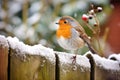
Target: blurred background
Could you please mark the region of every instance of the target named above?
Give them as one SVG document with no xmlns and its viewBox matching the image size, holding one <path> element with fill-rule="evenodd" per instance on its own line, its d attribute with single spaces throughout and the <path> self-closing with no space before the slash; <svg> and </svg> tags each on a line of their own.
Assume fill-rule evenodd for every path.
<svg viewBox="0 0 120 80">
<path fill-rule="evenodd" d="M 106 56 L 113 53 L 119 53 L 120 51 L 120 35 L 119 37 L 120 31 L 120 1 L 118 0 L 74 0 L 0 0 L 0 35 L 17 37 L 22 41 L 27 44 L 32 45 L 38 44 L 39 43 L 47 47 L 53 48 L 54 50 L 59 51 L 65 51 L 65 50 L 61 48 L 58 44 L 56 40 L 56 35 L 55 37 L 56 30 L 58 27 L 59 26 L 55 24 L 61 16 L 68 15 L 74 17 L 85 29 L 88 35 L 91 35 L 91 32 L 86 28 L 81 19 L 82 14 L 86 13 L 91 9 L 90 4 L 94 4 L 95 6 L 99 6 L 103 8 L 103 12 L 97 14 L 97 16 L 100 22 L 101 26 L 101 42 L 102 42 L 105 55 Z M 85 53 L 88 49 L 86 47 L 81 49 L 80 50 L 80 54 L 81 54 Z"/>
</svg>

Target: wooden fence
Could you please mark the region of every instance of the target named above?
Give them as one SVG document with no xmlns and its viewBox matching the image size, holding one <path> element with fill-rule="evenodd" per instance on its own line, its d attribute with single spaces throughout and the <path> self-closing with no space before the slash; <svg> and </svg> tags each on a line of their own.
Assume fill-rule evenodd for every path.
<svg viewBox="0 0 120 80">
<path fill-rule="evenodd" d="M 101 56 L 91 54 L 91 52 L 87 52 L 85 55 L 81 56 L 82 55 L 77 55 L 77 59 L 75 64 L 72 64 L 72 60 L 71 57 L 75 54 L 70 54 L 63 52 L 59 52 L 52 50 L 54 49 L 47 48 L 39 44 L 37 45 L 31 46 L 27 45 L 22 42 L 21 42 L 16 38 L 0 36 L 0 80 L 120 80 L 120 55 L 115 54 L 111 55 L 108 59 L 100 57 Z"/>
</svg>

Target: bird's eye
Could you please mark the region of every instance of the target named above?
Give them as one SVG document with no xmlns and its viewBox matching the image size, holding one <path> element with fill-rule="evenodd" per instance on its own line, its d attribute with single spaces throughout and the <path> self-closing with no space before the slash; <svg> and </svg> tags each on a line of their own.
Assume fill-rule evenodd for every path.
<svg viewBox="0 0 120 80">
<path fill-rule="evenodd" d="M 67 24 L 69 22 L 65 20 L 64 23 L 65 24 Z"/>
</svg>

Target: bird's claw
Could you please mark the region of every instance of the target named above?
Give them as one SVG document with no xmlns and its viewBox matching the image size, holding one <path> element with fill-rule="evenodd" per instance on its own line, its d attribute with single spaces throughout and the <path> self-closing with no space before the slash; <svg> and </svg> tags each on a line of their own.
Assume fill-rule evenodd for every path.
<svg viewBox="0 0 120 80">
<path fill-rule="evenodd" d="M 76 55 L 71 58 L 72 60 L 72 64 L 75 64 L 76 62 Z"/>
</svg>

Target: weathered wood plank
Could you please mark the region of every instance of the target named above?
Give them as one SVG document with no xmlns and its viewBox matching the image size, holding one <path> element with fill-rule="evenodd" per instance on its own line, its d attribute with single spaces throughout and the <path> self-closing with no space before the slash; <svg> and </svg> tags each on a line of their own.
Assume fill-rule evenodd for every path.
<svg viewBox="0 0 120 80">
<path fill-rule="evenodd" d="M 94 60 L 95 63 L 92 64 L 95 65 L 94 69 L 95 67 L 95 72 L 94 70 L 95 74 L 94 76 L 95 80 L 120 80 L 120 62 L 118 61 L 111 60 L 109 59 L 103 58 L 95 54 L 94 55 L 89 52 L 88 52 L 87 56 L 90 55 L 91 55 Z"/>
<path fill-rule="evenodd" d="M 77 55 L 76 63 L 74 64 L 72 63 L 72 59 L 71 59 L 74 55 L 75 54 L 61 53 L 56 52 L 57 56 L 58 54 L 59 66 L 58 64 L 59 68 L 59 71 L 60 69 L 59 74 L 59 79 L 57 80 L 89 80 L 90 78 L 90 67 L 89 60 L 84 56 Z"/>
<path fill-rule="evenodd" d="M 8 65 L 8 49 L 9 51 L 7 40 L 5 37 L 1 36 L 0 37 L 0 80 L 7 80 L 7 75 L 8 75 L 7 71 Z"/>
<path fill-rule="evenodd" d="M 12 38 L 10 37 L 6 38 L 2 36 L 0 36 L 0 80 L 6 80 L 9 78 L 11 80 L 120 80 L 120 55 L 111 55 L 108 59 L 104 58 L 101 57 L 95 54 L 91 54 L 90 52 L 86 53 L 87 54 L 83 56 L 77 55 L 77 59 L 75 64 L 72 63 L 72 57 L 75 55 L 62 52 L 56 52 L 49 48 L 44 47 L 41 45 L 40 44 L 32 46 L 26 45 L 22 42 L 21 42 L 16 38 Z M 9 51 L 9 67 L 8 64 L 8 49 Z M 7 73 L 9 76 L 7 79 Z M 9 46 L 8 44 L 9 42 Z M 8 72 L 9 71 L 11 72 Z"/>
<path fill-rule="evenodd" d="M 40 45 L 30 46 L 26 45 L 18 40 L 17 38 L 13 38 L 9 37 L 8 40 L 8 41 L 10 45 L 10 80 L 55 80 L 55 55 L 53 54 L 53 50 L 48 48 L 46 48 Z"/>
</svg>

